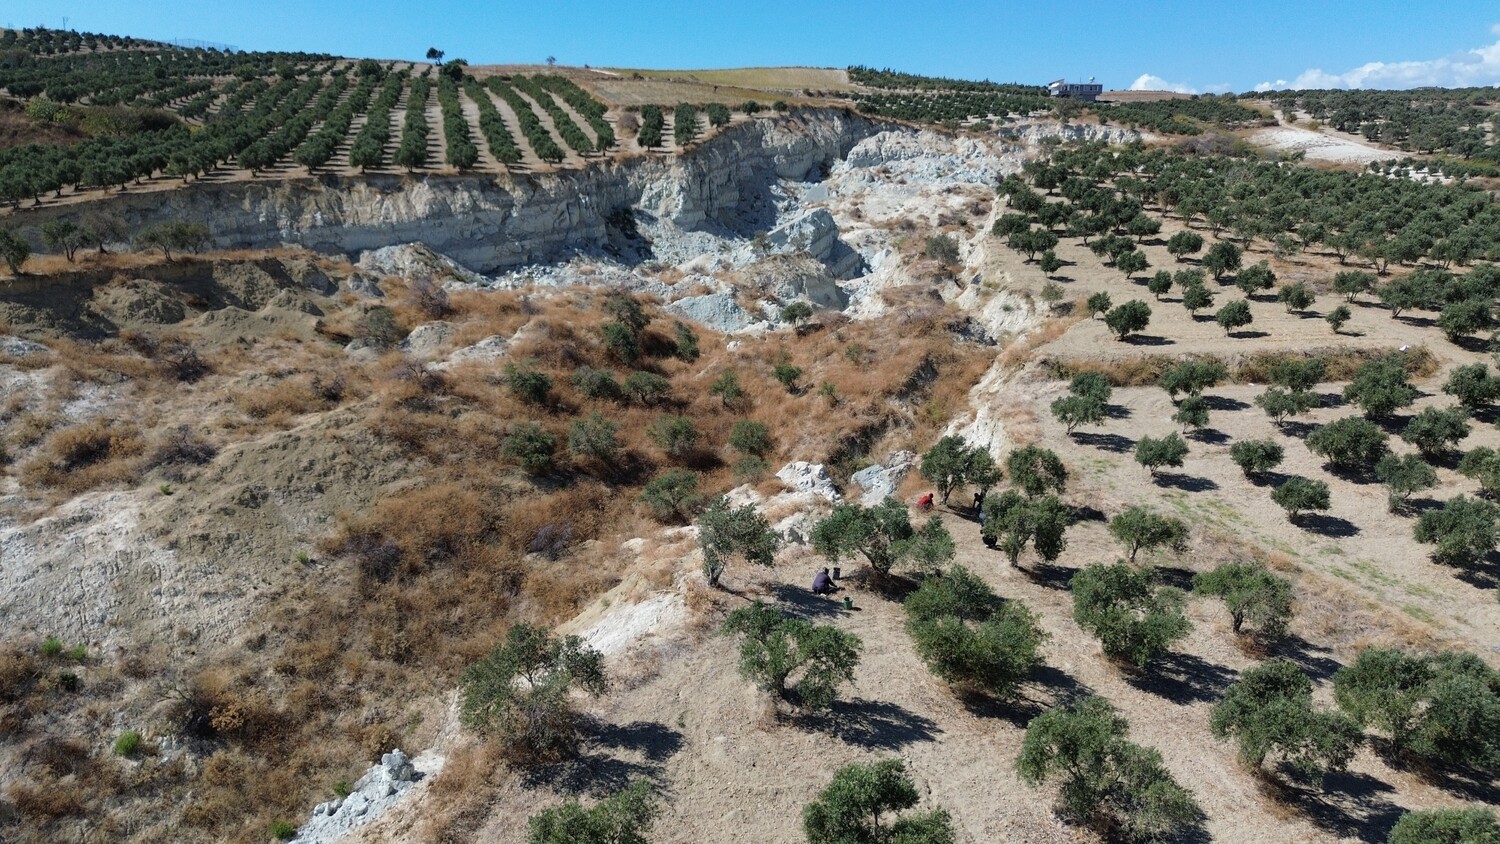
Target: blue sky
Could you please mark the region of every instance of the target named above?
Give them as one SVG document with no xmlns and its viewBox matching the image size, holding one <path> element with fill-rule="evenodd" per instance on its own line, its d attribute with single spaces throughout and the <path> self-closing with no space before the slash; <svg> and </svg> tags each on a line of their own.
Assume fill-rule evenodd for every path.
<svg viewBox="0 0 1500 844">
<path fill-rule="evenodd" d="M 1500 2 L 1472 0 L 1260 0 L 1230 4 L 1211 0 L 1028 2 L 962 0 L 831 2 L 776 0 L 733 2 L 674 0 L 543 0 L 517 4 L 500 0 L 262 0 L 246 3 L 175 0 L 7 0 L 0 7 L 0 24 L 61 26 L 66 14 L 71 28 L 165 39 L 192 38 L 253 49 L 289 49 L 386 58 L 420 58 L 431 45 L 476 63 L 539 62 L 551 54 L 564 64 L 685 69 L 788 64 L 828 66 L 867 64 L 929 74 L 1031 82 L 1095 76 L 1108 87 L 1173 87 L 1193 91 L 1248 90 L 1260 84 L 1332 87 L 1409 87 L 1422 84 L 1500 84 Z"/>
</svg>

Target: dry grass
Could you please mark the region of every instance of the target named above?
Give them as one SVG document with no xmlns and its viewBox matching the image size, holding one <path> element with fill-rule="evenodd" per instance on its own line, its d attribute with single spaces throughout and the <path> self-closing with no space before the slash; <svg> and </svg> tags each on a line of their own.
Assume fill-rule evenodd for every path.
<svg viewBox="0 0 1500 844">
<path fill-rule="evenodd" d="M 73 495 L 99 486 L 130 481 L 138 475 L 137 459 L 146 447 L 140 433 L 133 425 L 97 419 L 62 429 L 47 438 L 40 447 L 40 453 L 21 468 L 21 481 L 28 486 Z"/>
</svg>

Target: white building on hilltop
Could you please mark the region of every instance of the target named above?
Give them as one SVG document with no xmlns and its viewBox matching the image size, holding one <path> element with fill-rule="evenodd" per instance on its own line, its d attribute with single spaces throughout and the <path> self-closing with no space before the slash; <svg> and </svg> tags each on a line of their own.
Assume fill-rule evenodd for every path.
<svg viewBox="0 0 1500 844">
<path fill-rule="evenodd" d="M 1095 82 L 1091 76 L 1087 83 L 1069 83 L 1064 79 L 1057 79 L 1046 86 L 1051 97 L 1067 97 L 1086 102 L 1095 102 L 1103 90 L 1103 85 Z"/>
</svg>

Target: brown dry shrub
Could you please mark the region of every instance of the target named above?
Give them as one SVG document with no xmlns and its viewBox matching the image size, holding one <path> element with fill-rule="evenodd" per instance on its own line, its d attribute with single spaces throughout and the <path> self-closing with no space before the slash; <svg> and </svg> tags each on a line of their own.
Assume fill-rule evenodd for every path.
<svg viewBox="0 0 1500 844">
<path fill-rule="evenodd" d="M 12 646 L 0 651 L 0 701 L 14 701 L 21 698 L 40 674 L 42 668 L 33 653 Z"/>
<path fill-rule="evenodd" d="M 10 800 L 22 816 L 43 821 L 82 814 L 84 810 L 84 801 L 75 784 L 61 782 L 55 779 L 31 779 L 12 783 L 8 790 Z"/>
<path fill-rule="evenodd" d="M 138 458 L 145 446 L 138 430 L 131 424 L 96 419 L 54 432 L 42 445 L 40 453 L 22 468 L 21 477 L 24 484 L 75 494 L 98 486 L 132 480 L 138 473 Z"/>
<path fill-rule="evenodd" d="M 282 379 L 272 384 L 239 392 L 233 397 L 234 404 L 247 415 L 255 419 L 283 422 L 293 417 L 324 409 L 327 405 L 324 396 L 314 389 L 312 376 L 306 375 Z"/>
</svg>

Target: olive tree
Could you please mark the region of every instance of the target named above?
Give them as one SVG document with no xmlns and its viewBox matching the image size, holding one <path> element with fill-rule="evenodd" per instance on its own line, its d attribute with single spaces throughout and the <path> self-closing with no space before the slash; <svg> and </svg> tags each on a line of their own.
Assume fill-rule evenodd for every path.
<svg viewBox="0 0 1500 844">
<path fill-rule="evenodd" d="M 920 475 L 935 485 L 945 505 L 953 491 L 969 483 L 987 488 L 998 482 L 994 461 L 987 448 L 980 446 L 969 446 L 963 438 L 955 435 L 948 435 L 943 437 L 922 456 L 919 466 Z"/>
<path fill-rule="evenodd" d="M 516 763 L 545 761 L 571 755 L 576 749 L 581 723 L 570 693 L 576 689 L 597 696 L 607 689 L 602 653 L 588 647 L 579 636 L 553 637 L 545 630 L 519 622 L 511 627 L 505 640 L 465 670 L 460 680 L 460 717 L 463 724 L 499 742 L 507 758 Z"/>
<path fill-rule="evenodd" d="M 1240 247 L 1225 240 L 1212 245 L 1201 261 L 1202 266 L 1211 273 L 1215 280 L 1219 280 L 1226 274 L 1238 271 L 1242 264 L 1242 251 Z"/>
<path fill-rule="evenodd" d="M 1202 236 L 1196 232 L 1186 231 L 1181 231 L 1172 235 L 1167 242 L 1167 250 L 1177 262 L 1181 263 L 1186 257 L 1197 253 L 1202 250 L 1204 243 Z"/>
<path fill-rule="evenodd" d="M 1279 425 L 1288 416 L 1301 415 L 1318 406 L 1320 402 L 1318 395 L 1304 391 L 1290 391 L 1277 387 L 1271 387 L 1255 399 L 1255 403 L 1271 418 Z"/>
<path fill-rule="evenodd" d="M 1459 461 L 1458 470 L 1461 474 L 1478 482 L 1485 496 L 1494 497 L 1500 493 L 1500 452 L 1493 448 L 1481 446 L 1470 451 Z"/>
<path fill-rule="evenodd" d="M 1384 731 L 1398 752 L 1447 764 L 1484 769 L 1500 763 L 1500 675 L 1476 655 L 1458 652 L 1418 654 L 1387 648 L 1370 648 L 1334 675 L 1334 696 L 1340 708 L 1362 725 Z"/>
<path fill-rule="evenodd" d="M 1227 335 L 1232 335 L 1235 330 L 1251 324 L 1253 320 L 1253 315 L 1250 309 L 1248 301 L 1244 299 L 1237 299 L 1223 306 L 1215 315 L 1215 322 L 1224 329 Z"/>
<path fill-rule="evenodd" d="M 1415 446 L 1422 455 L 1430 459 L 1440 459 L 1469 434 L 1468 414 L 1461 408 L 1440 409 L 1428 407 L 1413 417 L 1401 432 L 1401 439 Z"/>
<path fill-rule="evenodd" d="M 1105 315 L 1105 323 L 1118 339 L 1123 341 L 1129 334 L 1142 331 L 1149 325 L 1151 310 L 1145 301 L 1132 300 L 1108 311 Z"/>
<path fill-rule="evenodd" d="M 1210 571 L 1194 574 L 1193 593 L 1222 598 L 1231 617 L 1233 633 L 1246 634 L 1244 626 L 1248 621 L 1253 629 L 1249 632 L 1262 641 L 1272 641 L 1285 637 L 1292 614 L 1292 591 L 1290 581 L 1271 572 L 1260 562 L 1227 562 Z"/>
<path fill-rule="evenodd" d="M 897 814 L 916 807 L 920 799 L 918 791 L 906 774 L 903 761 L 893 758 L 866 764 L 854 763 L 839 769 L 828 786 L 803 810 L 803 826 L 808 844 L 881 844 L 952 844 L 956 836 L 949 813 L 941 808 L 924 812 Z"/>
<path fill-rule="evenodd" d="M 1248 669 L 1226 691 L 1211 713 L 1210 727 L 1216 737 L 1238 739 L 1240 760 L 1259 769 L 1271 756 L 1285 764 L 1299 778 L 1319 781 L 1327 770 L 1343 771 L 1364 739 L 1362 730 L 1356 722 L 1342 713 L 1315 710 L 1312 700 L 1312 681 L 1293 663 L 1284 659 L 1274 659 Z"/>
<path fill-rule="evenodd" d="M 1198 396 L 1206 389 L 1216 385 L 1227 377 L 1227 368 L 1220 362 L 1215 360 L 1195 359 L 1183 362 L 1163 373 L 1158 380 L 1158 386 L 1167 391 L 1170 397 L 1175 401 L 1180 392 L 1192 396 Z"/>
<path fill-rule="evenodd" d="M 1315 303 L 1316 297 L 1304 283 L 1299 282 L 1285 285 L 1278 291 L 1278 299 L 1285 307 L 1287 313 L 1305 311 Z"/>
<path fill-rule="evenodd" d="M 1442 508 L 1423 513 L 1414 530 L 1414 537 L 1419 542 L 1437 545 L 1432 556 L 1436 562 L 1467 568 L 1477 566 L 1500 540 L 1500 533 L 1497 529 L 1497 519 L 1500 515 L 1500 508 L 1489 502 L 1460 495 L 1447 501 Z"/>
<path fill-rule="evenodd" d="M 1081 424 L 1100 424 L 1104 420 L 1112 392 L 1112 388 L 1103 374 L 1096 372 L 1083 372 L 1074 376 L 1070 383 L 1068 396 L 1055 400 L 1050 407 L 1054 416 L 1066 426 L 1069 435 Z"/>
<path fill-rule="evenodd" d="M 700 515 L 698 521 L 700 546 L 704 557 L 703 570 L 710 586 L 717 587 L 730 559 L 737 555 L 748 561 L 764 566 L 772 566 L 779 539 L 764 516 L 751 503 L 732 509 L 726 497 L 720 496 Z"/>
<path fill-rule="evenodd" d="M 1137 504 L 1114 517 L 1109 524 L 1109 531 L 1124 547 L 1130 562 L 1134 562 L 1139 551 L 1164 547 L 1179 553 L 1186 550 L 1189 532 L 1186 524 L 1180 520 L 1172 517 L 1159 515 Z"/>
<path fill-rule="evenodd" d="M 1466 408 L 1472 411 L 1480 410 L 1492 404 L 1500 395 L 1500 376 L 1492 375 L 1485 363 L 1476 363 L 1454 368 L 1442 388 L 1443 392 L 1453 396 Z"/>
<path fill-rule="evenodd" d="M 1028 497 L 1035 498 L 1048 492 L 1063 493 L 1066 484 L 1068 473 L 1060 458 L 1051 450 L 1032 444 L 1013 450 L 1007 458 L 1006 465 L 1012 483 L 1023 491 Z"/>
<path fill-rule="evenodd" d="M 627 787 L 589 808 L 584 808 L 575 798 L 529 817 L 527 844 L 647 844 L 647 837 L 659 811 L 654 788 L 648 780 L 640 779 L 631 782 Z"/>
<path fill-rule="evenodd" d="M 1075 822 L 1101 821 L 1118 828 L 1128 840 L 1153 841 L 1174 838 L 1200 825 L 1203 816 L 1191 793 L 1175 781 L 1162 763 L 1160 752 L 1131 743 L 1126 737 L 1128 724 L 1104 698 L 1091 695 L 1040 714 L 1029 722 L 1016 768 L 1022 781 L 1032 787 L 1059 780 L 1058 813 Z"/>
<path fill-rule="evenodd" d="M 1157 476 L 1162 468 L 1173 467 L 1181 467 L 1188 452 L 1188 445 L 1178 433 L 1174 432 L 1166 436 L 1159 438 L 1143 437 L 1138 441 L 1134 454 L 1137 462 L 1147 469 L 1153 478 Z"/>
<path fill-rule="evenodd" d="M 1390 355 L 1367 362 L 1359 368 L 1343 393 L 1344 398 L 1363 409 L 1367 417 L 1384 417 L 1401 408 L 1409 406 L 1416 398 L 1417 392 L 1408 380 L 1402 359 L 1399 355 Z"/>
<path fill-rule="evenodd" d="M 1018 601 L 1002 602 L 984 581 L 959 565 L 939 576 L 926 578 L 902 605 L 907 617 L 906 626 L 918 653 L 934 674 L 961 690 L 986 694 L 1002 700 L 1014 699 L 1022 682 L 1041 664 L 1039 649 L 1048 636 L 1040 629 L 1036 616 Z"/>
<path fill-rule="evenodd" d="M 861 644 L 857 637 L 830 625 L 815 625 L 757 601 L 729 613 L 722 627 L 722 633 L 742 636 L 739 669 L 742 676 L 780 699 L 799 707 L 812 710 L 828 709 L 834 702 L 839 686 L 853 681 Z"/>
<path fill-rule="evenodd" d="M 1273 440 L 1266 440 L 1243 440 L 1235 442 L 1230 448 L 1231 459 L 1239 466 L 1247 477 L 1262 476 L 1280 464 L 1284 458 L 1284 448 Z"/>
<path fill-rule="evenodd" d="M 1349 470 L 1364 470 L 1372 468 L 1388 451 L 1388 437 L 1378 426 L 1361 417 L 1346 417 L 1318 427 L 1306 439 L 1307 446 L 1313 453 L 1323 457 L 1334 467 Z"/>
<path fill-rule="evenodd" d="M 1492 809 L 1481 807 L 1409 811 L 1400 817 L 1390 832 L 1387 844 L 1500 844 L 1500 826 Z"/>
<path fill-rule="evenodd" d="M 1310 479 L 1300 476 L 1291 476 L 1272 492 L 1272 500 L 1287 512 L 1289 520 L 1295 523 L 1306 511 L 1325 511 L 1330 507 L 1329 489 L 1326 482 Z"/>
<path fill-rule="evenodd" d="M 1438 481 L 1435 469 L 1419 456 L 1410 454 L 1401 456 L 1388 454 L 1375 465 L 1375 477 L 1388 488 L 1388 510 L 1393 513 L 1402 511 L 1412 493 L 1436 487 Z"/>
<path fill-rule="evenodd" d="M 1066 547 L 1065 532 L 1072 522 L 1071 512 L 1054 494 L 1036 498 L 1024 498 L 1014 490 L 1008 490 L 1002 495 L 987 498 L 983 506 L 981 522 L 981 535 L 987 544 L 997 546 L 1006 553 L 1011 565 L 1017 565 L 1020 555 L 1029 543 L 1033 546 L 1039 557 L 1048 562 L 1055 561 Z"/>
<path fill-rule="evenodd" d="M 1105 655 L 1112 660 L 1133 665 L 1141 669 L 1166 652 L 1172 643 L 1186 636 L 1192 626 L 1183 613 L 1184 599 L 1181 590 L 1158 585 L 1155 570 L 1138 570 L 1124 562 L 1106 566 L 1095 563 L 1075 574 L 1070 583 L 1074 604 L 1074 619 L 1083 629 L 1099 638 Z"/>
<path fill-rule="evenodd" d="M 836 562 L 856 554 L 863 555 L 878 574 L 887 575 L 895 565 L 914 559 L 929 563 L 942 556 L 941 549 L 947 549 L 950 558 L 953 546 L 951 537 L 939 517 L 934 517 L 919 531 L 912 527 L 906 506 L 894 498 L 888 499 L 870 508 L 854 502 L 843 502 L 835 506 L 830 514 L 815 525 L 812 531 L 812 543 L 818 553 Z"/>
</svg>

